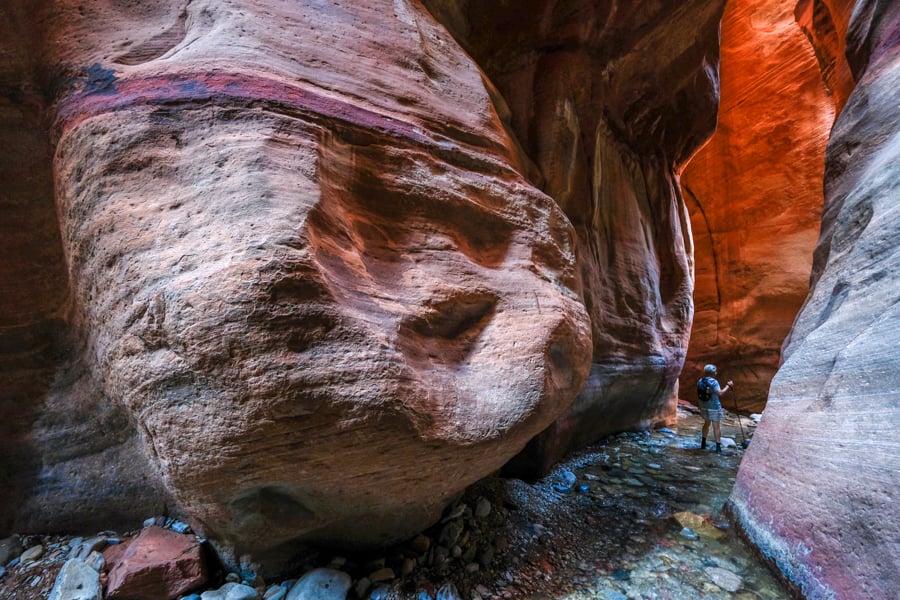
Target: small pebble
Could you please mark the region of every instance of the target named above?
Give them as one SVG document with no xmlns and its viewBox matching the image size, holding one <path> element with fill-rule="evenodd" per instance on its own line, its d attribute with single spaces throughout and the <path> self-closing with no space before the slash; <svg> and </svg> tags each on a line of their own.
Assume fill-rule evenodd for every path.
<svg viewBox="0 0 900 600">
<path fill-rule="evenodd" d="M 356 593 L 359 598 L 364 598 L 366 593 L 371 586 L 371 581 L 366 577 L 362 577 L 357 583 L 355 587 Z"/>
<path fill-rule="evenodd" d="M 171 524 L 170 528 L 177 533 L 186 534 L 192 531 L 189 525 L 180 521 L 176 520 Z"/>
<path fill-rule="evenodd" d="M 478 498 L 474 514 L 478 518 L 482 519 L 488 516 L 492 510 L 492 506 L 489 500 L 482 496 Z"/>
<path fill-rule="evenodd" d="M 368 577 L 369 580 L 376 583 L 380 582 L 389 581 L 395 579 L 395 573 L 392 568 L 385 567 L 380 569 L 369 574 Z"/>
<path fill-rule="evenodd" d="M 44 551 L 44 547 L 41 545 L 35 545 L 30 548 L 21 554 L 19 558 L 20 563 L 24 565 L 33 562 L 37 561 L 43 555 Z"/>
</svg>

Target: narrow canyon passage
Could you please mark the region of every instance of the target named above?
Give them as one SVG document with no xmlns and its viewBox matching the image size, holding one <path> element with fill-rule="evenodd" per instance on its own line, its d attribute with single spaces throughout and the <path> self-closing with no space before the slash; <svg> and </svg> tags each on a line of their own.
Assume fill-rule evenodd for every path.
<svg viewBox="0 0 900 600">
<path fill-rule="evenodd" d="M 695 276 L 694 313 L 690 342 L 680 382 L 681 397 L 691 399 L 705 363 L 715 363 L 725 378 L 736 381 L 736 391 L 728 401 L 746 414 L 763 411 L 771 380 L 780 364 L 781 347 L 808 292 L 813 253 L 821 221 L 826 144 L 840 98 L 825 85 L 816 49 L 801 27 L 799 8 L 782 0 L 756 1 L 729 1 L 723 15 L 720 72 L 720 102 L 716 132 L 684 168 L 681 179 L 693 231 Z M 829 19 L 818 25 L 834 27 Z"/>
<path fill-rule="evenodd" d="M 580 593 L 611 596 L 784 594 L 739 546 L 717 547 L 726 500 L 736 529 L 805 598 L 891 600 L 900 586 L 900 512 L 896 508 L 900 431 L 893 425 L 900 407 L 900 136 L 900 3 L 890 0 L 686 0 L 679 2 L 568 0 L 150 0 L 7 0 L 0 5 L 0 495 L 0 584 L 28 599 L 72 584 L 93 599 L 123 596 L 134 565 L 160 548 L 183 548 L 190 573 L 155 594 L 167 600 L 228 585 L 252 599 L 268 593 L 265 578 L 319 566 L 301 587 L 327 587 L 361 599 L 390 593 L 454 600 L 453 581 L 471 598 Z M 710 361 L 738 385 L 725 407 L 764 414 L 749 446 L 719 457 L 693 451 L 695 421 L 677 409 Z M 581 532 L 582 555 L 561 544 Z M 542 506 L 559 534 L 544 536 Z M 339 557 L 309 554 L 339 546 Z"/>
</svg>

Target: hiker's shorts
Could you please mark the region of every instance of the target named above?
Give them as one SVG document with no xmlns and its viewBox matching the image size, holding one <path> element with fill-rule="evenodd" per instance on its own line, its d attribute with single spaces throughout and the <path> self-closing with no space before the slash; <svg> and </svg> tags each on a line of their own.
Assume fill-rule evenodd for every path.
<svg viewBox="0 0 900 600">
<path fill-rule="evenodd" d="M 724 410 L 721 408 L 709 408 L 709 409 L 700 407 L 700 411 L 701 415 L 704 420 L 713 421 L 715 422 L 722 421 L 724 417 Z"/>
</svg>

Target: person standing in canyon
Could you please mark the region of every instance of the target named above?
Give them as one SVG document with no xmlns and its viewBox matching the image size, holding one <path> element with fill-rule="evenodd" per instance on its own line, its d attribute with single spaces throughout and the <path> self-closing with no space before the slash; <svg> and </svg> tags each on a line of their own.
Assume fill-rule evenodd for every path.
<svg viewBox="0 0 900 600">
<path fill-rule="evenodd" d="M 701 414 L 704 420 L 701 435 L 701 449 L 705 449 L 707 444 L 707 437 L 711 423 L 713 427 L 717 453 L 721 452 L 720 424 L 724 414 L 720 400 L 720 396 L 733 389 L 733 381 L 729 380 L 723 389 L 716 378 L 717 372 L 717 367 L 711 363 L 704 366 L 704 376 L 698 382 L 698 396 Z"/>
</svg>

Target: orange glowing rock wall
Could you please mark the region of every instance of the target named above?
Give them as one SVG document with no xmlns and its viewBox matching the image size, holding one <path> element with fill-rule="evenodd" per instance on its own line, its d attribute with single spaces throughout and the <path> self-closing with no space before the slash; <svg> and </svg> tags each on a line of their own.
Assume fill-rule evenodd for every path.
<svg viewBox="0 0 900 600">
<path fill-rule="evenodd" d="M 722 377 L 736 381 L 736 398 L 742 410 L 759 411 L 764 407 L 770 381 L 779 364 L 780 347 L 807 293 L 813 250 L 819 229 L 825 144 L 834 116 L 834 101 L 822 81 L 815 53 L 797 23 L 791 5 L 780 0 L 736 0 L 727 4 L 722 24 L 721 99 L 717 132 L 684 169 L 682 183 L 690 213 L 695 246 L 695 314 L 690 346 L 680 381 L 680 397 L 695 400 L 695 384 L 705 363 L 717 363 Z"/>
<path fill-rule="evenodd" d="M 843 107 L 854 87 L 854 80 L 848 64 L 845 58 L 847 27 L 854 4 L 853 0 L 801 0 L 797 3 L 794 13 L 796 20 L 808 38 L 814 50 L 816 58 L 819 63 L 822 79 L 835 101 L 838 112 Z"/>
</svg>

